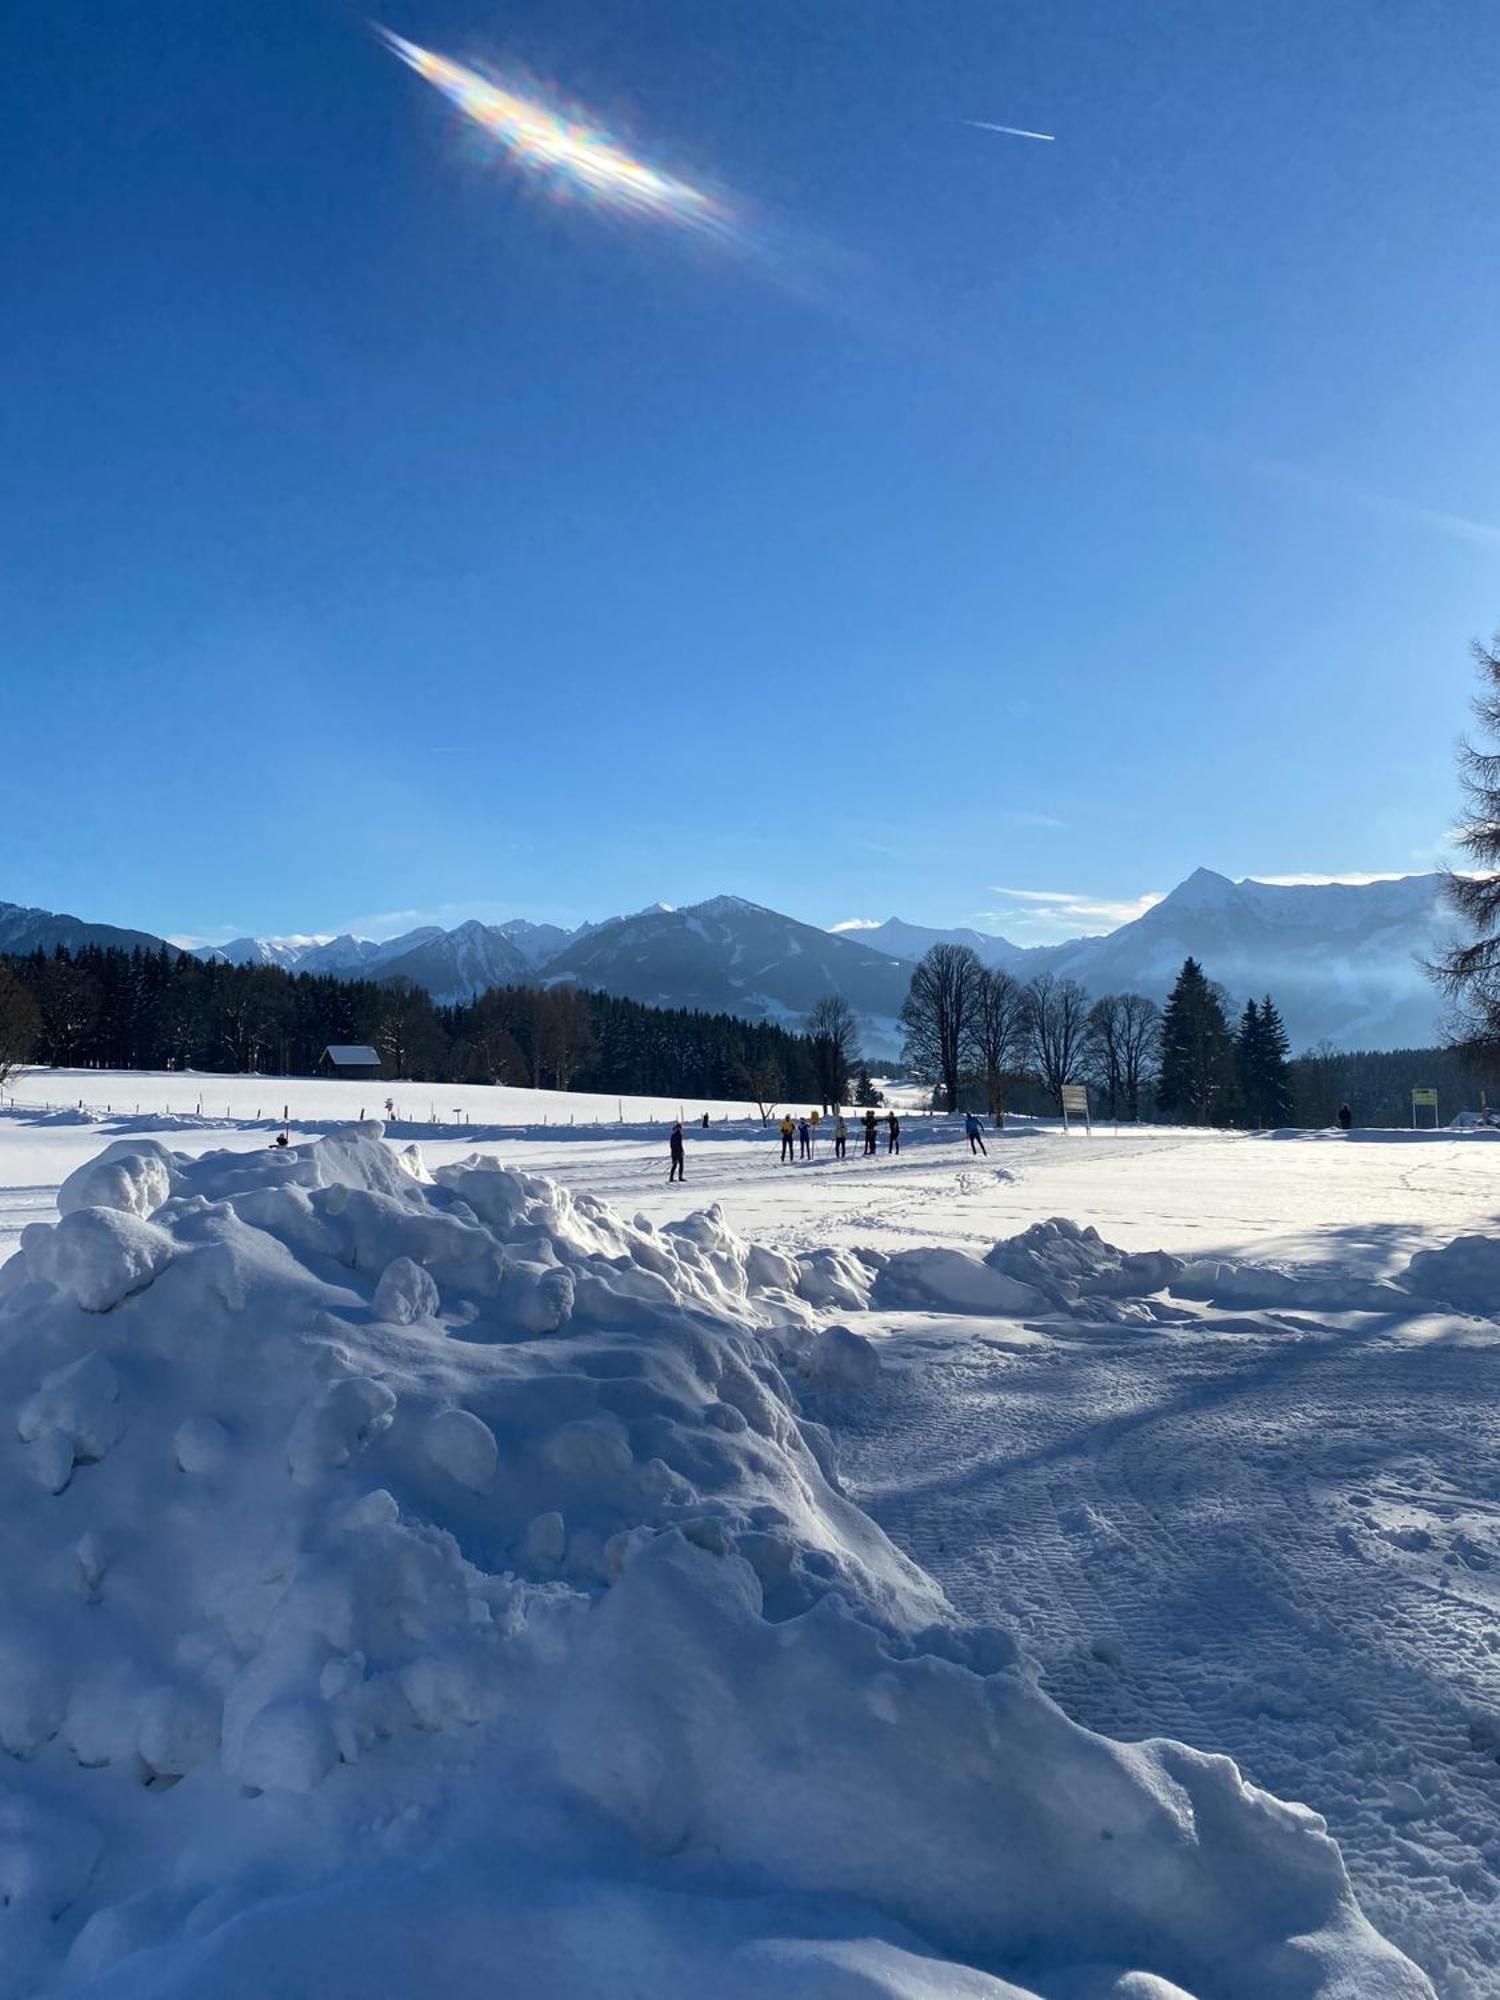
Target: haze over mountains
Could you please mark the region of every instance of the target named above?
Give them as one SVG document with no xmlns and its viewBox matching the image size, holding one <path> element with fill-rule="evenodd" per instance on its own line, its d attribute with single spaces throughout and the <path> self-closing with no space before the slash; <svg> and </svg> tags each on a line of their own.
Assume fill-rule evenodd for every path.
<svg viewBox="0 0 1500 2000">
<path fill-rule="evenodd" d="M 496 926 L 471 920 L 448 931 L 431 925 L 382 942 L 352 936 L 247 938 L 199 949 L 200 957 L 361 978 L 410 980 L 444 1003 L 465 1000 L 493 984 L 565 980 L 654 1004 L 692 1007 L 796 1024 L 822 994 L 841 991 L 860 1016 L 871 1055 L 890 1056 L 900 1045 L 896 1019 L 915 961 L 939 940 L 968 944 L 988 963 L 1025 980 L 1044 970 L 1077 980 L 1093 994 L 1134 989 L 1163 999 L 1185 956 L 1196 956 L 1237 1006 L 1248 994 L 1274 993 L 1298 1049 L 1326 1041 L 1342 1047 L 1421 1046 L 1439 1037 L 1441 1005 L 1420 964 L 1453 929 L 1439 874 L 1425 874 L 1361 884 L 1285 885 L 1240 881 L 1200 868 L 1145 914 L 1107 934 L 1030 947 L 975 930 L 942 930 L 891 919 L 877 926 L 826 931 L 730 895 L 680 909 L 663 904 L 572 930 L 519 918 Z M 152 936 L 0 903 L 0 951 L 21 952 L 63 944 L 158 944 Z"/>
</svg>

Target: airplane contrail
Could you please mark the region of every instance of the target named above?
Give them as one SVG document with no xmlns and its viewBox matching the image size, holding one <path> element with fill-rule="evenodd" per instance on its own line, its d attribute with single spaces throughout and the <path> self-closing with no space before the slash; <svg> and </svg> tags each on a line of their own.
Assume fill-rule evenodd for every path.
<svg viewBox="0 0 1500 2000">
<path fill-rule="evenodd" d="M 981 121 L 967 119 L 962 122 L 973 128 L 1021 138 L 1048 142 L 1055 142 L 1056 135 L 1048 134 Z"/>
</svg>

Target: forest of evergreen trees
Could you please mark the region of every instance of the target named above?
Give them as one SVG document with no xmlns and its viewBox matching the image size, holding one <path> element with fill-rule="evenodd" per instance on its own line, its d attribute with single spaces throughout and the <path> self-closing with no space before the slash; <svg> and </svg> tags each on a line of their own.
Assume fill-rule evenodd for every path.
<svg viewBox="0 0 1500 2000">
<path fill-rule="evenodd" d="M 311 1075 L 329 1043 L 369 1044 L 378 1051 L 384 1075 L 419 1080 L 508 1083 L 608 1092 L 713 1098 L 815 1098 L 817 1084 L 809 1039 L 772 1025 L 746 1022 L 730 1015 L 659 1008 L 570 987 L 492 989 L 467 1005 L 442 1007 L 407 982 L 378 983 L 203 961 L 165 949 L 154 953 L 89 947 L 0 960 L 20 989 L 10 1000 L 29 1026 L 25 1060 L 53 1066 Z"/>
</svg>

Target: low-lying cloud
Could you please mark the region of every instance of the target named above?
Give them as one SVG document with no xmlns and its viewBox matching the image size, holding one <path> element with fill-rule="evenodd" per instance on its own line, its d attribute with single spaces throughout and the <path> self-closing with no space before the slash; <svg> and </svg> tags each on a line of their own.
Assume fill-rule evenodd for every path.
<svg viewBox="0 0 1500 2000">
<path fill-rule="evenodd" d="M 1028 941 L 1048 941 L 1107 932 L 1133 921 L 1162 900 L 1164 892 L 1147 892 L 1132 899 L 1103 898 L 1083 892 L 1020 889 L 991 884 L 989 894 L 1002 898 L 1010 907 L 981 913 L 982 922 L 998 925 L 1008 936 L 1024 932 Z"/>
</svg>

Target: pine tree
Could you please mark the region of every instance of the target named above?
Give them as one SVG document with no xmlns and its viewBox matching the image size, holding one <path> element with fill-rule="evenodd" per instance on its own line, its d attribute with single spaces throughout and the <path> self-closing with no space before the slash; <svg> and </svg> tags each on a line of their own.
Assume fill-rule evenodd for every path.
<svg viewBox="0 0 1500 2000">
<path fill-rule="evenodd" d="M 1234 1046 L 1220 997 L 1197 962 L 1190 957 L 1184 962 L 1163 1015 L 1158 1103 L 1167 1115 L 1189 1124 L 1226 1123 L 1232 1113 L 1235 1081 Z"/>
</svg>

